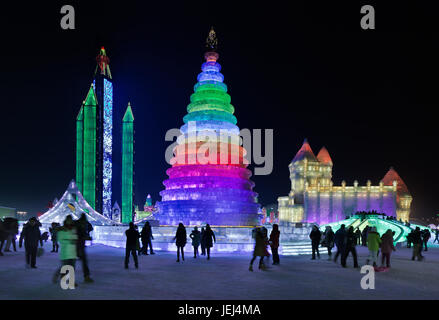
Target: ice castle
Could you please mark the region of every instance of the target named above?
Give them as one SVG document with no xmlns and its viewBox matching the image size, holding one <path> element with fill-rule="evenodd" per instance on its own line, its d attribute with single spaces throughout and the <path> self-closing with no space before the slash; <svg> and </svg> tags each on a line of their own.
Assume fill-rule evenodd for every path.
<svg viewBox="0 0 439 320">
<path fill-rule="evenodd" d="M 301 222 L 316 223 L 320 225 L 342 220 L 360 211 L 370 211 L 374 210 L 405 222 L 409 221 L 412 198 L 405 183 L 393 168 L 388 171 L 378 185 L 372 186 L 370 179 L 365 186 L 360 186 L 356 180 L 352 186 L 347 186 L 344 180 L 340 186 L 334 186 L 332 180 L 332 171 L 333 163 L 328 151 L 324 146 L 316 157 L 306 139 L 289 166 L 291 185 L 291 190 L 288 196 L 278 198 L 279 220 L 287 222 Z"/>
</svg>

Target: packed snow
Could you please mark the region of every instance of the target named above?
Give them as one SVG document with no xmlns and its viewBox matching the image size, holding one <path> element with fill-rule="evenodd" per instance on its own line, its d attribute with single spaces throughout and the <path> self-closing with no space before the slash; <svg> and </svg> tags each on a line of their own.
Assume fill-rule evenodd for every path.
<svg viewBox="0 0 439 320">
<path fill-rule="evenodd" d="M 344 269 L 338 264 L 327 260 L 327 255 L 322 255 L 320 260 L 310 260 L 310 255 L 298 256 L 281 256 L 281 264 L 273 267 L 270 260 L 267 271 L 257 270 L 259 257 L 254 264 L 254 272 L 248 271 L 250 256 L 245 254 L 214 254 L 209 261 L 204 256 L 194 259 L 192 253 L 192 247 L 186 246 L 185 262 L 177 263 L 175 252 L 158 252 L 154 255 L 139 256 L 139 269 L 135 269 L 131 256 L 129 270 L 124 269 L 124 249 L 104 246 L 99 244 L 88 247 L 89 266 L 94 283 L 83 283 L 81 263 L 77 261 L 76 278 L 79 287 L 73 290 L 62 290 L 60 283 L 52 284 L 52 276 L 59 264 L 58 253 L 50 253 L 51 245 L 50 241 L 45 244 L 45 254 L 37 259 L 37 269 L 25 269 L 24 249 L 18 249 L 18 252 L 7 252 L 0 256 L 0 299 L 182 299 L 186 300 L 199 299 L 248 299 L 252 300 L 273 299 L 439 299 L 438 275 L 439 269 L 439 245 L 434 247 L 423 253 L 426 258 L 423 262 L 411 261 L 411 249 L 399 248 L 392 255 L 391 263 L 392 267 L 388 272 L 376 273 L 375 289 L 363 290 L 359 284 L 363 276 L 358 269 L 354 269 L 352 257 L 348 257 L 348 268 Z M 358 247 L 360 266 L 364 265 L 368 253 L 366 248 Z"/>
</svg>

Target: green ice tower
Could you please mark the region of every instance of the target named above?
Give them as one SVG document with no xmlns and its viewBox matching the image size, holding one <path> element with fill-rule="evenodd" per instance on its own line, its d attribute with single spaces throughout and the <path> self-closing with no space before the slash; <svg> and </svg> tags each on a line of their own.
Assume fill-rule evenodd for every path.
<svg viewBox="0 0 439 320">
<path fill-rule="evenodd" d="M 89 205 L 95 208 L 96 202 L 96 119 L 97 99 L 94 90 L 93 85 L 91 85 L 90 89 L 77 117 L 77 127 L 76 170 L 76 180 L 78 188 Z"/>
<path fill-rule="evenodd" d="M 133 163 L 134 133 L 134 118 L 130 104 L 129 102 L 126 111 L 122 121 L 122 209 L 122 223 L 127 223 L 132 222 L 133 214 Z"/>
</svg>

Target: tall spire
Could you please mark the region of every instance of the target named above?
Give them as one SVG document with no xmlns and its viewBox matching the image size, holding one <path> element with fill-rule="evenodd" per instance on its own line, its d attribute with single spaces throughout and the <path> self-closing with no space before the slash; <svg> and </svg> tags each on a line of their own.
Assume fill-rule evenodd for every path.
<svg viewBox="0 0 439 320">
<path fill-rule="evenodd" d="M 208 35 L 208 36 L 206 40 L 206 49 L 207 47 L 208 51 L 213 51 L 214 53 L 217 49 L 218 42 L 215 31 L 214 30 L 212 26 L 211 28 Z"/>
<path fill-rule="evenodd" d="M 106 54 L 106 51 L 104 47 L 102 46 L 98 55 L 96 58 L 97 64 L 96 73 L 95 71 L 96 74 L 99 68 L 100 74 L 101 74 L 108 77 L 109 79 L 113 79 L 112 78 L 109 66 L 109 62 L 110 60 Z"/>
</svg>

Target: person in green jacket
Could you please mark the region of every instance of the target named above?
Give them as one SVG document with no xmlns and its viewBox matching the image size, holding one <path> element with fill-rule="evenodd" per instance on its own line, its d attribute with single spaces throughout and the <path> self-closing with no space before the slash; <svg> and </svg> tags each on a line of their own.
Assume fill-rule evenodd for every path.
<svg viewBox="0 0 439 320">
<path fill-rule="evenodd" d="M 371 260 L 373 262 L 373 266 L 377 266 L 377 260 L 378 252 L 380 247 L 381 241 L 380 235 L 377 232 L 376 227 L 372 227 L 369 232 L 368 235 L 367 240 L 367 244 L 369 251 L 369 256 L 367 260 L 366 261 L 366 265 L 367 263 L 368 265 Z"/>
<path fill-rule="evenodd" d="M 78 238 L 76 230 L 72 216 L 68 215 L 64 221 L 63 226 L 57 229 L 57 239 L 60 244 L 59 257 L 61 261 L 61 267 L 59 267 L 55 273 L 52 279 L 54 283 L 58 282 L 62 266 L 67 265 L 71 265 L 74 269 L 76 264 L 77 254 L 77 244 Z"/>
</svg>

